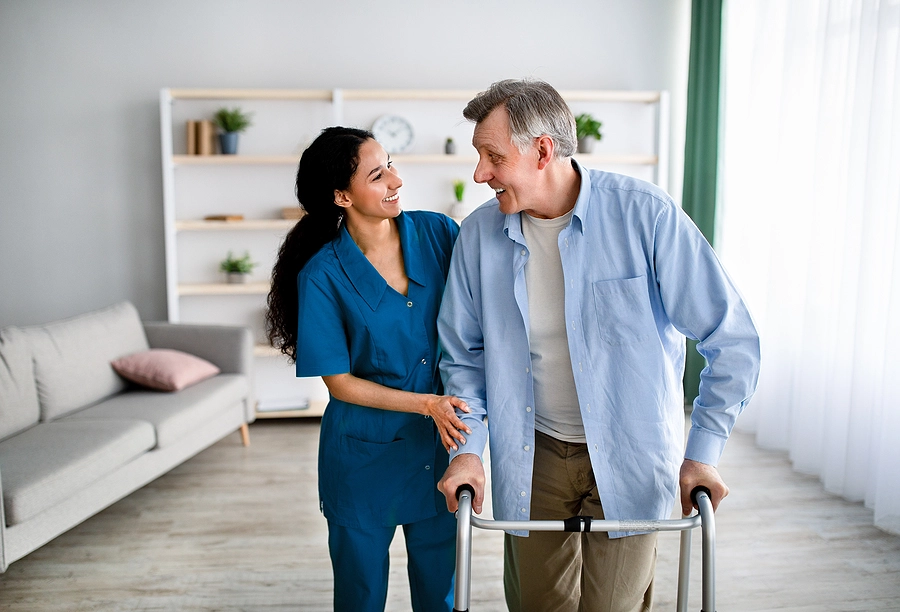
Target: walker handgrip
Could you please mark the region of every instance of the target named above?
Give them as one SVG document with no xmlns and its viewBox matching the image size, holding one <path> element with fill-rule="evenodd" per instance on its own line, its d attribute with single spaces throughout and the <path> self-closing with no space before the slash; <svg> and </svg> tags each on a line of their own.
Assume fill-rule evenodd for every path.
<svg viewBox="0 0 900 612">
<path fill-rule="evenodd" d="M 475 491 L 471 484 L 466 483 L 459 486 L 456 491 L 456 498 L 458 501 L 463 491 L 469 491 L 474 499 Z"/>
<path fill-rule="evenodd" d="M 711 492 L 707 487 L 703 486 L 696 486 L 691 492 L 690 497 L 693 504 L 697 506 L 697 495 L 702 492 L 706 494 L 707 496 L 711 498 Z"/>
</svg>

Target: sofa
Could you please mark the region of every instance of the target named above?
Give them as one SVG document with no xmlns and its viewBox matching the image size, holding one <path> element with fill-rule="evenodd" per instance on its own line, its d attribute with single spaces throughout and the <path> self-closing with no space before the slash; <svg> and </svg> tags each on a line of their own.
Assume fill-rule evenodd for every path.
<svg viewBox="0 0 900 612">
<path fill-rule="evenodd" d="M 0 556 L 0 573 L 14 562 L 239 429 L 247 445 L 247 426 L 255 417 L 251 377 L 253 342 L 250 330 L 243 327 L 142 322 L 134 305 L 124 302 L 91 313 L 38 326 L 3 328 L 0 332 Z M 175 391 L 161 391 L 127 380 L 112 367 L 130 355 L 176 354 L 207 366 L 201 378 Z M 168 368 L 178 375 L 184 368 Z"/>
</svg>

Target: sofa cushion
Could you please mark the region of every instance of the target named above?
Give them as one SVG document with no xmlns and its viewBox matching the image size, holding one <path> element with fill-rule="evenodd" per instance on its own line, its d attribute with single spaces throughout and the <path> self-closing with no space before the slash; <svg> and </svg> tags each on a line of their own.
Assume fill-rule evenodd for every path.
<svg viewBox="0 0 900 612">
<path fill-rule="evenodd" d="M 220 373 L 219 368 L 208 361 L 185 352 L 171 349 L 150 349 L 122 357 L 113 361 L 111 365 L 118 374 L 126 379 L 143 386 L 162 391 L 178 391 Z"/>
<path fill-rule="evenodd" d="M 133 305 L 126 301 L 101 310 L 40 326 L 23 328 L 31 343 L 38 394 L 40 399 L 41 421 L 49 421 L 123 391 L 128 384 L 112 370 L 110 363 L 119 357 L 149 348 L 138 313 Z"/>
<path fill-rule="evenodd" d="M 224 409 L 242 400 L 247 396 L 249 385 L 247 376 L 234 374 L 222 374 L 171 394 L 163 394 L 154 391 L 136 390 L 120 394 L 100 403 L 65 417 L 64 421 L 75 421 L 83 419 L 121 418 L 145 420 L 152 423 L 156 430 L 157 447 L 163 448 L 201 428 Z"/>
<path fill-rule="evenodd" d="M 0 442 L 0 469 L 3 481 L 3 501 L 8 527 L 23 522 L 69 497 L 151 449 L 155 443 L 153 427 L 149 422 L 127 419 L 79 419 L 41 423 L 11 438 Z"/>
<path fill-rule="evenodd" d="M 31 351 L 26 335 L 19 328 L 10 327 L 0 330 L 0 440 L 7 438 L 39 422 L 40 412 L 37 391 L 35 383 Z"/>
</svg>

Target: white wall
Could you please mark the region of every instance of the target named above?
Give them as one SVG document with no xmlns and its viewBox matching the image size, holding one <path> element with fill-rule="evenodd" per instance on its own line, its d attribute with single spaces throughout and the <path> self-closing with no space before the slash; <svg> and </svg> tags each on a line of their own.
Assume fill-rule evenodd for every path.
<svg viewBox="0 0 900 612">
<path fill-rule="evenodd" d="M 528 76 L 544 79 L 560 89 L 666 89 L 672 92 L 673 112 L 671 191 L 680 201 L 690 2 L 686 0 L 510 0 L 412 1 L 314 0 L 0 0 L 0 325 L 46 322 L 126 299 L 133 301 L 145 319 L 165 319 L 164 271 L 158 94 L 161 87 L 360 88 L 443 88 L 482 89 L 497 79 Z"/>
</svg>

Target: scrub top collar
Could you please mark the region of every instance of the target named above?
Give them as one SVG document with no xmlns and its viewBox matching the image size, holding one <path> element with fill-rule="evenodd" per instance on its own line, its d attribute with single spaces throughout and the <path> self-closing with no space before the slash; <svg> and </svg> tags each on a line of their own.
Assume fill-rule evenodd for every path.
<svg viewBox="0 0 900 612">
<path fill-rule="evenodd" d="M 571 161 L 573 168 L 579 172 L 581 180 L 572 218 L 569 225 L 583 234 L 584 230 L 584 221 L 591 196 L 591 182 L 589 170 L 573 159 Z M 521 213 L 506 216 L 504 223 L 504 232 L 508 238 L 524 246 L 525 242 L 521 227 Z"/>
<path fill-rule="evenodd" d="M 388 288 L 388 284 L 362 253 L 343 224 L 337 238 L 333 244 L 335 253 L 345 273 L 357 292 L 374 312 Z M 406 273 L 409 280 L 424 288 L 427 284 L 422 262 L 421 248 L 414 224 L 406 214 L 402 212 L 394 219 L 398 228 Z"/>
</svg>

